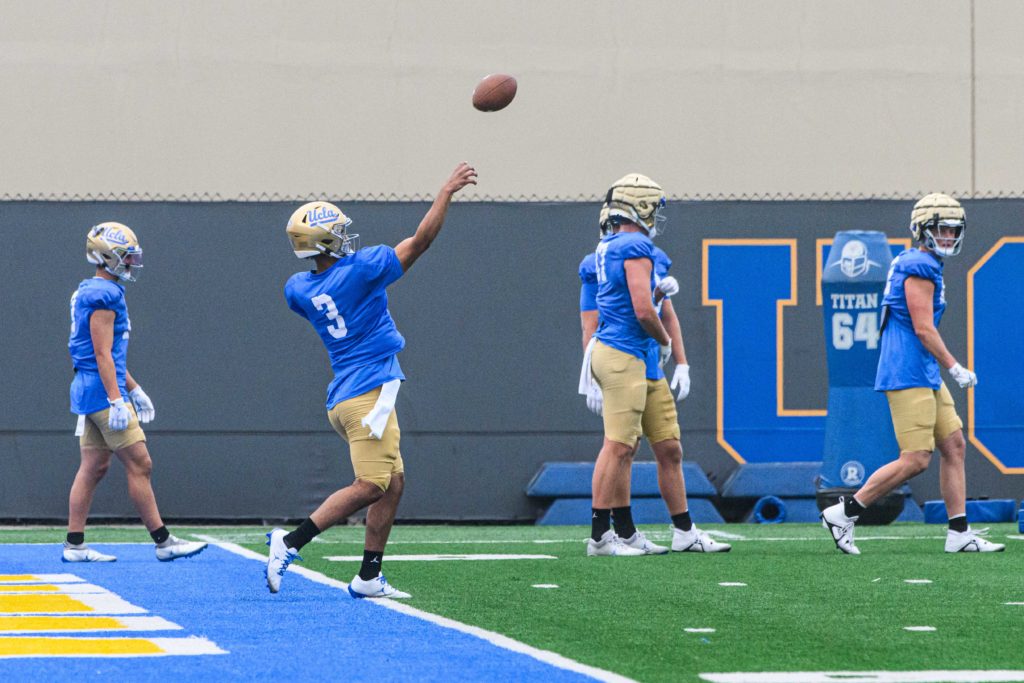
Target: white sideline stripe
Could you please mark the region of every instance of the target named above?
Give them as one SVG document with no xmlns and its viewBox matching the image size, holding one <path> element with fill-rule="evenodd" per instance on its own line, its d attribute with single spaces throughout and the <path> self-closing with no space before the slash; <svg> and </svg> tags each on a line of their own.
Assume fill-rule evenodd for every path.
<svg viewBox="0 0 1024 683">
<path fill-rule="evenodd" d="M 533 584 L 531 587 L 541 589 L 555 589 L 559 588 L 559 585 L 555 584 Z"/>
<path fill-rule="evenodd" d="M 1024 602 L 1005 602 L 1004 605 L 1019 606 L 1024 605 Z"/>
<path fill-rule="evenodd" d="M 227 651 L 221 649 L 214 643 L 205 638 L 193 637 L 183 638 L 144 638 L 165 651 L 158 653 L 142 653 L 128 654 L 122 653 L 112 654 L 106 653 L 84 654 L 71 653 L 65 654 L 34 654 L 0 655 L 0 660 L 18 658 L 66 657 L 81 658 L 136 658 L 187 655 L 191 656 L 200 655 L 228 654 Z M 109 640 L 117 640 L 115 637 Z"/>
<path fill-rule="evenodd" d="M 908 584 L 929 584 L 933 583 L 932 580 L 926 579 L 905 579 L 904 582 Z"/>
<path fill-rule="evenodd" d="M 690 633 L 712 633 L 716 632 L 716 629 L 712 628 L 684 628 L 684 631 Z"/>
<path fill-rule="evenodd" d="M 929 626 L 907 626 L 902 628 L 904 630 L 914 632 L 933 632 L 937 630 L 935 627 Z"/>
<path fill-rule="evenodd" d="M 91 594 L 111 594 L 109 590 L 92 584 L 84 583 L 72 583 L 60 584 L 56 583 L 54 584 L 3 584 L 16 589 L 14 590 L 4 590 L 0 591 L 0 595 L 38 594 L 45 595 L 55 595 L 64 594 L 68 595 Z M 41 590 L 41 585 L 52 585 L 56 587 L 57 591 L 49 590 Z"/>
<path fill-rule="evenodd" d="M 719 585 L 725 587 L 746 587 L 748 584 L 741 582 L 719 582 L 718 586 Z"/>
<path fill-rule="evenodd" d="M 1000 683 L 1024 681 L 1024 671 L 1004 670 L 934 670 L 930 671 L 798 672 L 770 672 L 702 673 L 698 675 L 702 680 L 714 683 Z"/>
<path fill-rule="evenodd" d="M 87 594 L 77 595 L 72 598 L 84 604 L 91 609 L 75 611 L 45 612 L 4 612 L 4 616 L 23 615 L 42 615 L 47 614 L 70 615 L 107 615 L 130 614 L 143 614 L 148 611 L 132 604 L 109 592 L 102 594 Z"/>
<path fill-rule="evenodd" d="M 20 576 L 31 576 L 31 579 L 16 579 L 10 577 L 17 576 L 12 574 L 0 575 L 0 584 L 22 584 L 41 583 L 54 584 L 80 582 L 85 580 L 72 574 L 33 574 L 17 575 Z M 12 544 L 3 544 L 6 545 L 14 545 Z"/>
<path fill-rule="evenodd" d="M 1006 538 L 1014 540 L 1024 540 L 1024 535 L 1007 535 Z"/>
<path fill-rule="evenodd" d="M 621 675 L 577 662 L 556 653 L 536 648 L 498 633 L 463 623 L 408 606 L 399 602 L 385 599 L 368 601 L 373 605 L 392 610 L 441 626 L 477 637 L 500 648 L 521 654 L 558 668 L 570 671 L 609 683 L 636 683 L 634 680 Z M 312 581 L 336 588 L 347 592 L 348 585 L 318 572 L 292 564 L 288 571 L 296 573 Z M 200 539 L 228 551 L 244 557 L 266 563 L 267 557 L 232 543 L 223 543 L 213 537 L 202 535 L 195 535 Z"/>
<path fill-rule="evenodd" d="M 450 560 L 459 561 L 494 560 L 529 560 L 546 559 L 557 560 L 557 556 L 545 555 L 488 554 L 412 554 L 408 555 L 388 555 L 388 562 L 401 561 L 446 561 Z M 327 556 L 323 559 L 334 562 L 362 562 L 363 556 Z"/>
<path fill-rule="evenodd" d="M 169 622 L 162 616 L 118 616 L 121 627 L 98 627 L 91 629 L 14 629 L 7 631 L 0 629 L 0 634 L 7 635 L 27 635 L 37 633 L 94 633 L 102 631 L 115 631 L 119 632 L 130 631 L 179 631 L 183 629 L 173 622 Z M 38 618 L 37 614 L 26 618 Z"/>
<path fill-rule="evenodd" d="M 745 536 L 729 532 L 717 530 L 704 530 L 710 536 L 720 538 L 727 540 L 748 540 Z"/>
</svg>

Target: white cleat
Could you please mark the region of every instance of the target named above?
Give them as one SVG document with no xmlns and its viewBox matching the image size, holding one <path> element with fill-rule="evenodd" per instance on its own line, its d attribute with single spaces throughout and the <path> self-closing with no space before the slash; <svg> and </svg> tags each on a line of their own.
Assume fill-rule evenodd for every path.
<svg viewBox="0 0 1024 683">
<path fill-rule="evenodd" d="M 187 558 L 196 555 L 205 550 L 208 545 L 206 542 L 194 542 L 186 541 L 171 535 L 164 542 L 156 546 L 155 551 L 156 557 L 159 561 L 166 562 L 181 558 Z"/>
<path fill-rule="evenodd" d="M 266 534 L 269 552 L 266 570 L 266 581 L 271 594 L 279 591 L 281 582 L 285 572 L 294 560 L 302 560 L 297 550 L 287 547 L 284 541 L 287 532 L 279 527 Z"/>
<path fill-rule="evenodd" d="M 667 547 L 655 544 L 646 538 L 643 533 L 637 530 L 633 536 L 628 539 L 622 539 L 620 536 L 620 542 L 624 545 L 628 547 L 640 550 L 646 555 L 661 555 L 670 552 Z"/>
<path fill-rule="evenodd" d="M 700 552 L 707 553 L 728 552 L 732 549 L 730 544 L 716 541 L 694 524 L 688 532 L 672 526 L 673 534 L 671 549 L 676 552 Z"/>
<path fill-rule="evenodd" d="M 602 535 L 601 540 L 596 542 L 592 539 L 588 539 L 587 544 L 587 556 L 638 556 L 646 554 L 643 550 L 626 545 L 613 531 L 609 529 Z"/>
<path fill-rule="evenodd" d="M 844 498 L 840 497 L 839 502 L 824 509 L 820 516 L 823 527 L 830 531 L 837 548 L 846 554 L 859 555 L 860 551 L 854 543 L 854 528 L 857 517 L 848 517 L 845 513 Z"/>
<path fill-rule="evenodd" d="M 411 595 L 396 589 L 388 583 L 386 578 L 381 574 L 370 580 L 363 580 L 357 574 L 350 583 L 348 590 L 351 596 L 358 599 L 367 598 L 375 599 L 380 598 L 406 599 L 411 597 Z"/>
<path fill-rule="evenodd" d="M 75 562 L 113 562 L 117 560 L 116 556 L 104 554 L 97 551 L 84 544 L 74 546 L 65 541 L 63 546 L 62 561 L 66 563 Z"/>
<path fill-rule="evenodd" d="M 980 537 L 979 533 L 984 533 L 985 529 L 977 532 L 969 528 L 966 532 L 959 532 L 949 529 L 947 533 L 947 538 L 945 544 L 945 552 L 949 553 L 966 552 L 1001 552 L 1005 550 L 1005 545 L 991 542 L 985 539 Z"/>
</svg>

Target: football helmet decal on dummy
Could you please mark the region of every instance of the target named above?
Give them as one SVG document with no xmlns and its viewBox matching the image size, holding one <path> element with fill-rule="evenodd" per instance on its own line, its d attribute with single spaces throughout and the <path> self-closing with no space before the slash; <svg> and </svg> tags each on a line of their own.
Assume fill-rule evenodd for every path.
<svg viewBox="0 0 1024 683">
<path fill-rule="evenodd" d="M 910 230 L 915 240 L 924 243 L 927 248 L 941 256 L 954 256 L 960 252 L 966 227 L 966 214 L 959 202 L 946 194 L 933 193 L 925 196 L 916 203 L 912 211 Z M 951 228 L 955 230 L 954 237 L 947 238 L 939 236 L 939 228 Z"/>
<path fill-rule="evenodd" d="M 285 229 L 297 258 L 309 258 L 322 253 L 338 258 L 356 253 L 358 246 L 358 234 L 348 234 L 347 229 L 353 222 L 338 207 L 328 202 L 318 201 L 305 204 L 297 209 L 292 215 Z"/>
<path fill-rule="evenodd" d="M 617 180 L 608 190 L 605 202 L 609 209 L 609 219 L 614 222 L 625 220 L 636 224 L 647 232 L 648 237 L 652 238 L 663 231 L 664 216 L 659 215 L 660 210 L 666 205 L 666 198 L 661 186 L 646 176 L 639 174 L 631 173 Z"/>
<path fill-rule="evenodd" d="M 102 267 L 109 273 L 122 281 L 133 282 L 137 279 L 132 271 L 142 267 L 142 249 L 134 232 L 124 224 L 110 221 L 98 224 L 89 230 L 86 246 L 86 257 L 89 263 Z"/>
</svg>

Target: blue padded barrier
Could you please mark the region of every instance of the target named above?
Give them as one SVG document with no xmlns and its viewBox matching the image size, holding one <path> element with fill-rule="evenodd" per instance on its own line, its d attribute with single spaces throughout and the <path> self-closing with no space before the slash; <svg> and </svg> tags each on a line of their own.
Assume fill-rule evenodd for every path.
<svg viewBox="0 0 1024 683">
<path fill-rule="evenodd" d="M 529 483 L 526 492 L 529 497 L 550 497 L 554 498 L 577 497 L 584 497 L 589 501 L 591 494 L 591 484 L 594 467 L 594 462 L 546 462 Z M 633 462 L 631 478 L 631 495 L 636 497 L 649 496 L 661 496 L 658 488 L 656 463 L 652 461 Z M 701 468 L 694 462 L 684 461 L 682 467 L 685 480 L 688 498 L 710 497 L 717 495 L 717 491 Z"/>
<path fill-rule="evenodd" d="M 538 521 L 537 525 L 588 525 L 591 517 L 591 498 L 559 498 L 553 501 L 550 507 Z M 671 519 L 663 501 L 659 498 L 633 498 L 631 502 L 633 521 L 638 524 L 671 524 Z M 725 521 L 711 502 L 707 499 L 693 498 L 688 500 L 691 517 L 697 524 L 721 523 Z"/>
<path fill-rule="evenodd" d="M 794 498 L 790 497 L 780 498 L 772 496 L 764 498 L 775 498 L 780 501 L 784 509 L 784 519 L 780 520 L 786 523 L 819 523 L 819 512 L 814 498 Z M 743 521 L 749 523 L 758 523 L 756 515 L 757 504 Z"/>
<path fill-rule="evenodd" d="M 995 499 L 991 500 L 967 500 L 966 505 L 966 512 L 969 523 L 987 523 L 1012 522 L 1016 516 L 1016 501 L 1012 499 Z M 947 524 L 948 518 L 945 503 L 941 500 L 927 501 L 924 506 L 925 523 L 936 524 Z"/>
<path fill-rule="evenodd" d="M 798 498 L 805 497 L 814 498 L 816 493 L 815 480 L 821 469 L 821 462 L 802 462 L 798 463 L 746 463 L 737 468 L 722 487 L 722 498 L 757 498 L 768 495 Z"/>
<path fill-rule="evenodd" d="M 1018 529 L 1019 533 L 1024 534 L 1024 507 L 1018 512 Z"/>
</svg>

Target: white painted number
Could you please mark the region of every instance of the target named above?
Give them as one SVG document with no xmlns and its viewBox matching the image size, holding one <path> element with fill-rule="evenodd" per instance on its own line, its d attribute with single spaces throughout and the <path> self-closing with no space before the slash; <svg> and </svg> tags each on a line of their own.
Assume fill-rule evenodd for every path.
<svg viewBox="0 0 1024 683">
<path fill-rule="evenodd" d="M 326 330 L 335 338 L 342 338 L 346 336 L 348 331 L 344 319 L 340 314 L 331 296 L 324 294 L 312 297 L 311 301 L 318 310 L 324 311 L 327 318 L 335 323 L 334 325 L 328 324 Z"/>
<path fill-rule="evenodd" d="M 843 312 L 834 313 L 832 319 L 832 342 L 835 349 L 842 350 L 847 350 L 853 347 L 854 342 L 864 342 L 869 350 L 877 348 L 880 335 L 877 311 L 871 311 L 858 313 L 855 321 L 851 314 Z"/>
<path fill-rule="evenodd" d="M 70 303 L 71 323 L 70 332 L 73 337 L 77 331 L 77 327 L 75 319 L 75 308 L 76 302 L 79 292 L 78 290 L 75 290 L 72 295 L 70 299 Z"/>
<path fill-rule="evenodd" d="M 601 242 L 596 249 L 596 272 L 598 283 L 602 283 L 607 280 L 606 269 L 606 254 L 608 247 L 607 243 Z"/>
</svg>

